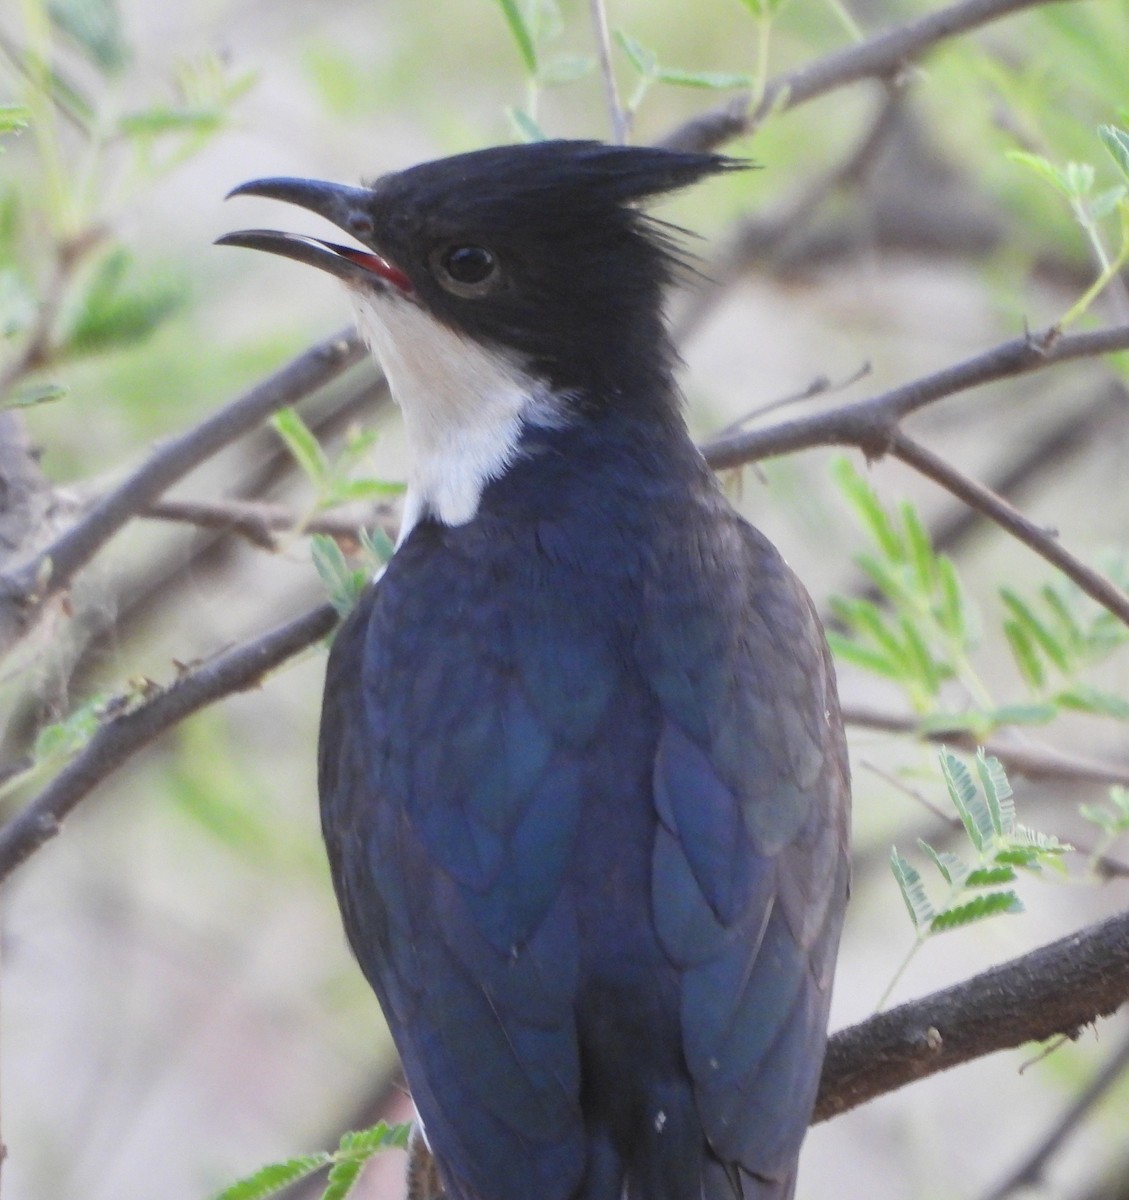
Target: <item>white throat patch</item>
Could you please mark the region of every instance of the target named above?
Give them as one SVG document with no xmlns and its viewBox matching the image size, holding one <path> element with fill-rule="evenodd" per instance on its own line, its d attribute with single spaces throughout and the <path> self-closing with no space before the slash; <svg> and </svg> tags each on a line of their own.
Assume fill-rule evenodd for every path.
<svg viewBox="0 0 1129 1200">
<path fill-rule="evenodd" d="M 485 484 L 502 474 L 515 455 L 523 422 L 540 425 L 560 425 L 563 416 L 561 405 L 544 384 L 530 376 L 504 351 L 489 349 L 446 326 L 409 299 L 393 294 L 351 289 L 359 330 L 382 366 L 394 398 L 402 410 L 412 460 L 398 546 L 426 510 L 446 525 L 460 525 L 474 519 Z"/>
</svg>

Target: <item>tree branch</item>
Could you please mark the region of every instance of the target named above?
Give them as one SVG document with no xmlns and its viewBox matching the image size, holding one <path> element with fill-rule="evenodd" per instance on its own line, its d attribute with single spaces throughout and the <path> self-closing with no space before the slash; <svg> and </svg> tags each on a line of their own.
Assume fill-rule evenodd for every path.
<svg viewBox="0 0 1129 1200">
<path fill-rule="evenodd" d="M 1125 912 L 976 976 L 963 983 L 877 1015 L 834 1035 L 830 1041 L 813 1122 L 823 1121 L 906 1084 L 987 1054 L 1060 1035 L 1076 1036 L 1084 1026 L 1112 1013 L 1129 999 L 1129 912 Z"/>
<path fill-rule="evenodd" d="M 887 453 L 898 421 L 928 405 L 967 390 L 1009 378 L 1015 378 L 1062 363 L 1129 349 L 1129 324 L 1081 334 L 1061 336 L 1055 328 L 1009 340 L 981 354 L 871 398 L 844 405 L 830 411 L 714 439 L 701 447 L 707 460 L 715 469 L 725 469 L 822 445 L 846 445 L 858 447 L 873 458 Z"/>
<path fill-rule="evenodd" d="M 355 508 L 325 512 L 304 520 L 287 505 L 237 500 L 216 501 L 166 499 L 155 502 L 139 514 L 142 518 L 195 525 L 200 528 L 238 534 L 256 546 L 272 552 L 278 549 L 274 533 L 296 532 L 305 535 L 321 533 L 338 538 L 356 538 L 360 529 L 379 523 L 386 534 L 394 539 L 398 531 L 398 522 L 392 505 L 366 506 L 363 512 Z"/>
<path fill-rule="evenodd" d="M 660 144 L 676 150 L 712 150 L 727 141 L 753 131 L 771 114 L 785 111 L 841 87 L 867 78 L 892 79 L 938 43 L 1023 10 L 1045 4 L 1052 0 L 966 0 L 887 30 L 868 39 L 768 81 L 760 102 L 752 109 L 752 97 L 748 92 L 735 100 L 701 114 L 670 132 Z"/>
<path fill-rule="evenodd" d="M 922 740 L 959 747 L 972 752 L 982 746 L 986 752 L 998 758 L 1007 770 L 1032 780 L 1129 786 L 1129 765 L 1072 754 L 1045 746 L 1017 744 L 1002 738 L 990 738 L 986 741 L 977 740 L 964 728 L 939 729 L 935 726 L 925 729 L 915 717 L 888 713 L 856 705 L 844 704 L 842 710 L 844 721 L 850 725 L 897 734 L 914 736 Z"/>
<path fill-rule="evenodd" d="M 987 1195 L 985 1200 L 1002 1200 L 1018 1191 L 1042 1183 L 1047 1164 L 1090 1112 L 1129 1069 L 1129 1038 L 1125 1038 L 1120 1047 L 1081 1093 L 1067 1108 L 1051 1130 L 1043 1137 L 1021 1165 Z"/>
<path fill-rule="evenodd" d="M 311 348 L 270 377 L 193 428 L 161 445 L 119 486 L 104 497 L 84 517 L 29 560 L 0 576 L 0 619 L 0 631 L 9 627 L 25 632 L 46 600 L 68 587 L 73 578 L 124 525 L 159 497 L 165 490 L 220 449 L 257 426 L 264 418 L 335 378 L 363 357 L 364 349 L 355 333 L 339 334 Z M 0 644 L 0 656 L 10 649 L 15 639 L 12 635 Z"/>
<path fill-rule="evenodd" d="M 994 521 L 1014 537 L 1059 569 L 1084 592 L 1129 626 L 1129 596 L 1106 577 L 1091 568 L 1064 549 L 1053 534 L 1041 528 L 988 488 L 960 472 L 931 451 L 897 430 L 892 436 L 890 450 L 893 455 Z"/>
<path fill-rule="evenodd" d="M 232 648 L 184 676 L 140 706 L 105 723 L 86 746 L 43 790 L 0 830 L 0 882 L 49 839 L 60 833 L 62 821 L 76 805 L 113 771 L 167 729 L 202 708 L 230 694 L 257 686 L 266 674 L 328 634 L 338 621 L 336 610 L 329 604 L 324 604 L 251 641 Z"/>
</svg>

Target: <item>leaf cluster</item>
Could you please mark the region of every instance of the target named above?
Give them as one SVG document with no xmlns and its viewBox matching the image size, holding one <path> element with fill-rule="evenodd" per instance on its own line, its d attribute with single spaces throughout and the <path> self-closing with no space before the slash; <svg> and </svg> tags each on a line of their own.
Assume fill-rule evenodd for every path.
<svg viewBox="0 0 1129 1200">
<path fill-rule="evenodd" d="M 345 1200 L 353 1190 L 367 1162 L 376 1154 L 386 1150 L 406 1148 L 411 1128 L 408 1124 L 390 1125 L 382 1121 L 368 1129 L 344 1134 L 336 1150 L 294 1157 L 280 1162 L 269 1164 L 224 1189 L 214 1196 L 212 1200 L 265 1200 L 300 1180 L 329 1167 L 326 1184 L 319 1200 Z"/>
<path fill-rule="evenodd" d="M 271 418 L 271 425 L 296 461 L 315 493 L 311 516 L 346 503 L 375 501 L 402 494 L 403 484 L 385 481 L 369 476 L 355 479 L 354 472 L 366 462 L 378 435 L 375 430 L 351 429 L 338 456 L 331 460 L 310 428 L 294 408 L 286 408 Z"/>
<path fill-rule="evenodd" d="M 1024 911 L 1017 892 L 1009 885 L 1017 881 L 1019 869 L 1038 873 L 1047 864 L 1061 869 L 1061 857 L 1071 848 L 1052 836 L 1039 833 L 1017 823 L 1011 786 L 999 761 L 979 750 L 975 759 L 975 776 L 957 756 L 945 749 L 938 758 L 950 800 L 962 823 L 972 861 L 952 851 L 938 850 L 920 838 L 918 844 L 948 888 L 942 900 L 935 904 L 929 897 L 920 872 L 893 847 L 891 853 L 891 867 L 919 940 L 934 934 L 968 925 L 998 914 Z"/>
<path fill-rule="evenodd" d="M 855 560 L 873 585 L 880 600 L 835 595 L 831 601 L 832 613 L 842 629 L 827 633 L 833 650 L 842 659 L 901 685 L 916 710 L 925 714 L 935 708 L 943 683 L 960 673 L 975 641 L 975 621 L 952 560 L 934 549 L 930 536 L 913 505 L 903 500 L 895 518 L 886 511 L 873 490 L 850 461 L 841 457 L 833 466 L 836 482 L 854 514 L 875 544 L 876 552 L 858 555 Z"/>
</svg>

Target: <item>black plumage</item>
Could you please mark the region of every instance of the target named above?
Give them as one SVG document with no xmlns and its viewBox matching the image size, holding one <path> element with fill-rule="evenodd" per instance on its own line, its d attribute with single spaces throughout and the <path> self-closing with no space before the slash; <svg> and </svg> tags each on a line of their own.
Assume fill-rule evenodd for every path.
<svg viewBox="0 0 1129 1200">
<path fill-rule="evenodd" d="M 386 1014 L 451 1200 L 742 1200 L 789 1196 L 822 1062 L 833 966 L 847 887 L 847 764 L 832 668 L 812 602 L 772 546 L 731 509 L 684 428 L 660 303 L 675 262 L 668 231 L 643 216 L 634 202 L 732 165 L 716 157 L 565 142 L 494 149 L 414 168 L 362 189 L 272 179 L 240 189 L 297 201 L 348 227 L 378 259 L 338 246 L 252 232 L 231 239 L 313 262 L 396 305 L 411 305 L 489 355 L 530 394 L 507 429 L 513 442 L 473 480 L 471 516 L 452 522 L 422 489 L 396 554 L 338 633 L 328 664 L 318 772 L 324 834 L 349 941 Z M 488 250 L 491 274 L 466 286 L 444 274 L 465 247 Z"/>
</svg>

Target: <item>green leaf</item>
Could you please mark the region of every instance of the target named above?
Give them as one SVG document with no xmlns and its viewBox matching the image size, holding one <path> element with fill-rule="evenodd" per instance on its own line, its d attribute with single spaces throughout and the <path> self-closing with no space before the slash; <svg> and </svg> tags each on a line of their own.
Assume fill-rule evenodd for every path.
<svg viewBox="0 0 1129 1200">
<path fill-rule="evenodd" d="M 643 45 L 636 39 L 622 29 L 617 29 L 612 36 L 623 51 L 638 74 L 646 78 L 652 78 L 659 72 L 659 64 L 657 55 Z"/>
<path fill-rule="evenodd" d="M 1118 185 L 1104 190 L 1092 199 L 1089 206 L 1090 214 L 1094 220 L 1102 220 L 1115 210 L 1129 192 L 1125 185 Z"/>
<path fill-rule="evenodd" d="M 904 679 L 904 671 L 899 662 L 893 662 L 884 655 L 836 632 L 829 630 L 827 636 L 829 645 L 836 657 L 871 672 L 899 682 Z"/>
<path fill-rule="evenodd" d="M 107 75 L 117 75 L 128 63 L 130 56 L 116 0 L 50 0 L 47 6 L 49 15 L 58 28 L 67 34 L 92 63 Z"/>
<path fill-rule="evenodd" d="M 363 548 L 374 564 L 382 564 L 390 560 L 395 551 L 394 543 L 380 527 L 374 527 L 370 530 L 364 529 L 360 531 L 360 541 Z"/>
<path fill-rule="evenodd" d="M 1129 700 L 1117 695 L 1087 684 L 1079 683 L 1055 695 L 1054 699 L 1062 707 L 1117 719 L 1129 722 Z"/>
<path fill-rule="evenodd" d="M 994 833 L 993 825 L 987 809 L 978 794 L 970 773 L 963 763 L 947 750 L 942 750 L 940 757 L 942 772 L 952 801 L 957 810 L 971 842 L 980 853 Z"/>
<path fill-rule="evenodd" d="M 547 135 L 540 125 L 524 110 L 512 107 L 507 109 L 507 115 L 518 137 L 526 143 L 533 143 L 547 140 Z"/>
<path fill-rule="evenodd" d="M 1022 626 L 1033 642 L 1037 643 L 1049 660 L 1063 673 L 1069 673 L 1070 669 L 1069 655 L 1067 650 L 1044 623 L 1040 621 L 1030 606 L 1015 591 L 1005 587 L 1000 589 L 1001 599 L 1012 615 L 1012 618 Z"/>
<path fill-rule="evenodd" d="M 1060 714 L 1055 702 L 1042 702 L 1009 704 L 988 710 L 982 714 L 989 729 L 1004 725 L 1035 725 L 1048 724 Z"/>
<path fill-rule="evenodd" d="M 930 537 L 913 505 L 904 500 L 900 506 L 900 514 L 906 535 L 904 544 L 908 547 L 910 561 L 915 573 L 919 588 L 923 594 L 928 594 L 933 588 L 936 576 L 935 557 Z"/>
<path fill-rule="evenodd" d="M 1028 631 L 1017 620 L 1004 620 L 1003 629 L 1014 660 L 1026 682 L 1033 689 L 1039 690 L 1044 686 L 1046 678 L 1045 672 Z"/>
<path fill-rule="evenodd" d="M 538 68 L 537 52 L 532 32 L 527 24 L 517 0 L 497 0 L 510 33 L 516 45 L 528 76 L 536 76 Z"/>
<path fill-rule="evenodd" d="M 935 911 L 924 889 L 923 882 L 919 873 L 909 862 L 898 853 L 896 847 L 892 847 L 890 865 L 910 917 L 915 927 L 919 929 L 928 928 L 935 919 Z"/>
<path fill-rule="evenodd" d="M 0 135 L 17 131 L 24 128 L 28 125 L 30 117 L 30 110 L 23 104 L 1 104 L 0 109 Z"/>
<path fill-rule="evenodd" d="M 840 457 L 833 465 L 833 472 L 840 489 L 887 559 L 896 563 L 906 562 L 907 556 L 902 541 L 888 515 L 871 488 L 849 459 Z"/>
<path fill-rule="evenodd" d="M 1085 649 L 1087 644 L 1086 634 L 1080 625 L 1065 595 L 1050 583 L 1040 588 L 1040 594 L 1058 625 L 1059 631 L 1072 653 L 1078 653 Z"/>
<path fill-rule="evenodd" d="M 136 282 L 130 282 L 131 256 L 123 247 L 117 247 L 104 257 L 95 269 L 79 303 L 79 310 L 64 341 L 64 351 L 69 354 L 88 355 L 122 347 L 144 340 L 184 305 L 186 298 L 185 288 L 180 281 L 167 274 L 157 274 Z"/>
<path fill-rule="evenodd" d="M 335 1162 L 330 1171 L 322 1200 L 344 1200 L 352 1191 L 359 1179 L 367 1158 L 344 1158 Z"/>
<path fill-rule="evenodd" d="M 538 77 L 539 83 L 546 87 L 562 86 L 575 82 L 592 74 L 596 66 L 596 60 L 590 55 L 558 55 L 541 66 Z"/>
<path fill-rule="evenodd" d="M 977 751 L 975 762 L 977 773 L 994 830 L 997 838 L 1009 838 L 1013 833 L 1016 825 L 1013 791 L 1001 763 L 993 756 L 986 756 L 982 748 Z"/>
<path fill-rule="evenodd" d="M 948 673 L 944 667 L 935 661 L 920 631 L 908 615 L 903 615 L 900 621 L 900 625 L 909 660 L 915 670 L 917 677 L 931 695 L 935 696 L 939 691 L 943 677 Z"/>
<path fill-rule="evenodd" d="M 368 582 L 366 574 L 362 569 L 351 567 L 336 541 L 331 536 L 319 534 L 311 537 L 311 555 L 315 568 L 325 587 L 330 601 L 342 617 L 350 613 Z"/>
<path fill-rule="evenodd" d="M 903 580 L 898 569 L 900 565 L 868 554 L 855 555 L 855 563 L 868 577 L 891 604 L 895 607 L 914 607 L 915 599 Z"/>
<path fill-rule="evenodd" d="M 197 133 L 208 133 L 217 131 L 224 123 L 225 115 L 222 110 L 211 108 L 193 108 L 169 106 L 156 106 L 150 109 L 138 111 L 124 115 L 118 123 L 119 132 L 126 137 L 152 137 L 170 133 L 192 132 Z"/>
<path fill-rule="evenodd" d="M 941 629 L 962 644 L 968 639 L 968 625 L 966 604 L 959 578 L 952 560 L 948 556 L 940 555 L 935 559 L 940 595 L 939 602 L 936 606 L 936 618 Z"/>
<path fill-rule="evenodd" d="M 1092 165 L 1086 163 L 1068 162 L 1064 174 L 1070 197 L 1074 199 L 1080 199 L 1088 194 L 1092 189 L 1095 177 L 1095 171 Z"/>
<path fill-rule="evenodd" d="M 308 479 L 321 491 L 328 481 L 330 473 L 329 463 L 316 437 L 294 408 L 286 408 L 275 414 L 270 422 L 275 431 L 282 440 Z"/>
<path fill-rule="evenodd" d="M 398 482 L 368 478 L 366 479 L 333 481 L 328 488 L 323 503 L 324 507 L 353 502 L 367 501 L 401 495 L 405 490 L 405 484 Z"/>
<path fill-rule="evenodd" d="M 890 662 L 897 665 L 903 677 L 913 669 L 911 656 L 895 634 L 888 627 L 884 615 L 873 602 L 861 599 L 835 597 L 832 601 L 832 610 L 836 616 L 861 634 L 870 638 Z"/>
<path fill-rule="evenodd" d="M 932 861 L 946 882 L 958 888 L 962 886 L 971 873 L 971 869 L 957 855 L 947 851 L 939 851 L 922 839 L 918 839 L 918 846 Z"/>
<path fill-rule="evenodd" d="M 939 913 L 933 919 L 929 927 L 929 933 L 937 933 L 966 926 L 1003 913 L 1019 913 L 1023 911 L 1023 906 L 1015 892 L 1008 890 L 978 896 Z"/>
<path fill-rule="evenodd" d="M 28 383 L 20 385 L 6 398 L 0 401 L 0 410 L 32 407 L 41 404 L 58 400 L 66 396 L 69 390 L 66 386 L 51 382 L 43 383 Z"/>
<path fill-rule="evenodd" d="M 1071 193 L 1069 184 L 1063 172 L 1043 156 L 1017 150 L 1010 150 L 1005 154 L 1008 159 L 1027 167 L 1036 173 L 1058 191 L 1064 195 L 1070 197 Z"/>
<path fill-rule="evenodd" d="M 340 1140 L 338 1151 L 344 1154 L 369 1156 L 378 1151 L 389 1148 L 406 1148 L 410 1137 L 412 1127 L 410 1123 L 399 1123 L 392 1125 L 381 1121 L 373 1126 L 363 1130 L 345 1133 Z"/>
<path fill-rule="evenodd" d="M 1129 180 L 1129 134 L 1124 130 L 1112 125 L 1103 125 L 1098 128 L 1099 136 L 1105 147 L 1124 176 Z"/>
<path fill-rule="evenodd" d="M 655 78 L 670 85 L 715 90 L 726 90 L 748 88 L 752 86 L 752 76 L 744 73 L 728 73 L 712 71 L 694 71 L 679 69 L 663 68 L 657 71 Z"/>
<path fill-rule="evenodd" d="M 212 1200 L 263 1200 L 295 1182 L 326 1166 L 332 1160 L 328 1154 L 320 1154 L 298 1157 L 265 1166 L 253 1174 L 231 1185 L 215 1196 Z"/>
<path fill-rule="evenodd" d="M 1009 865 L 1001 865 L 996 867 L 981 868 L 971 871 L 964 881 L 964 886 L 970 888 L 992 886 L 1015 881 L 1017 877 L 1014 868 Z"/>
</svg>

